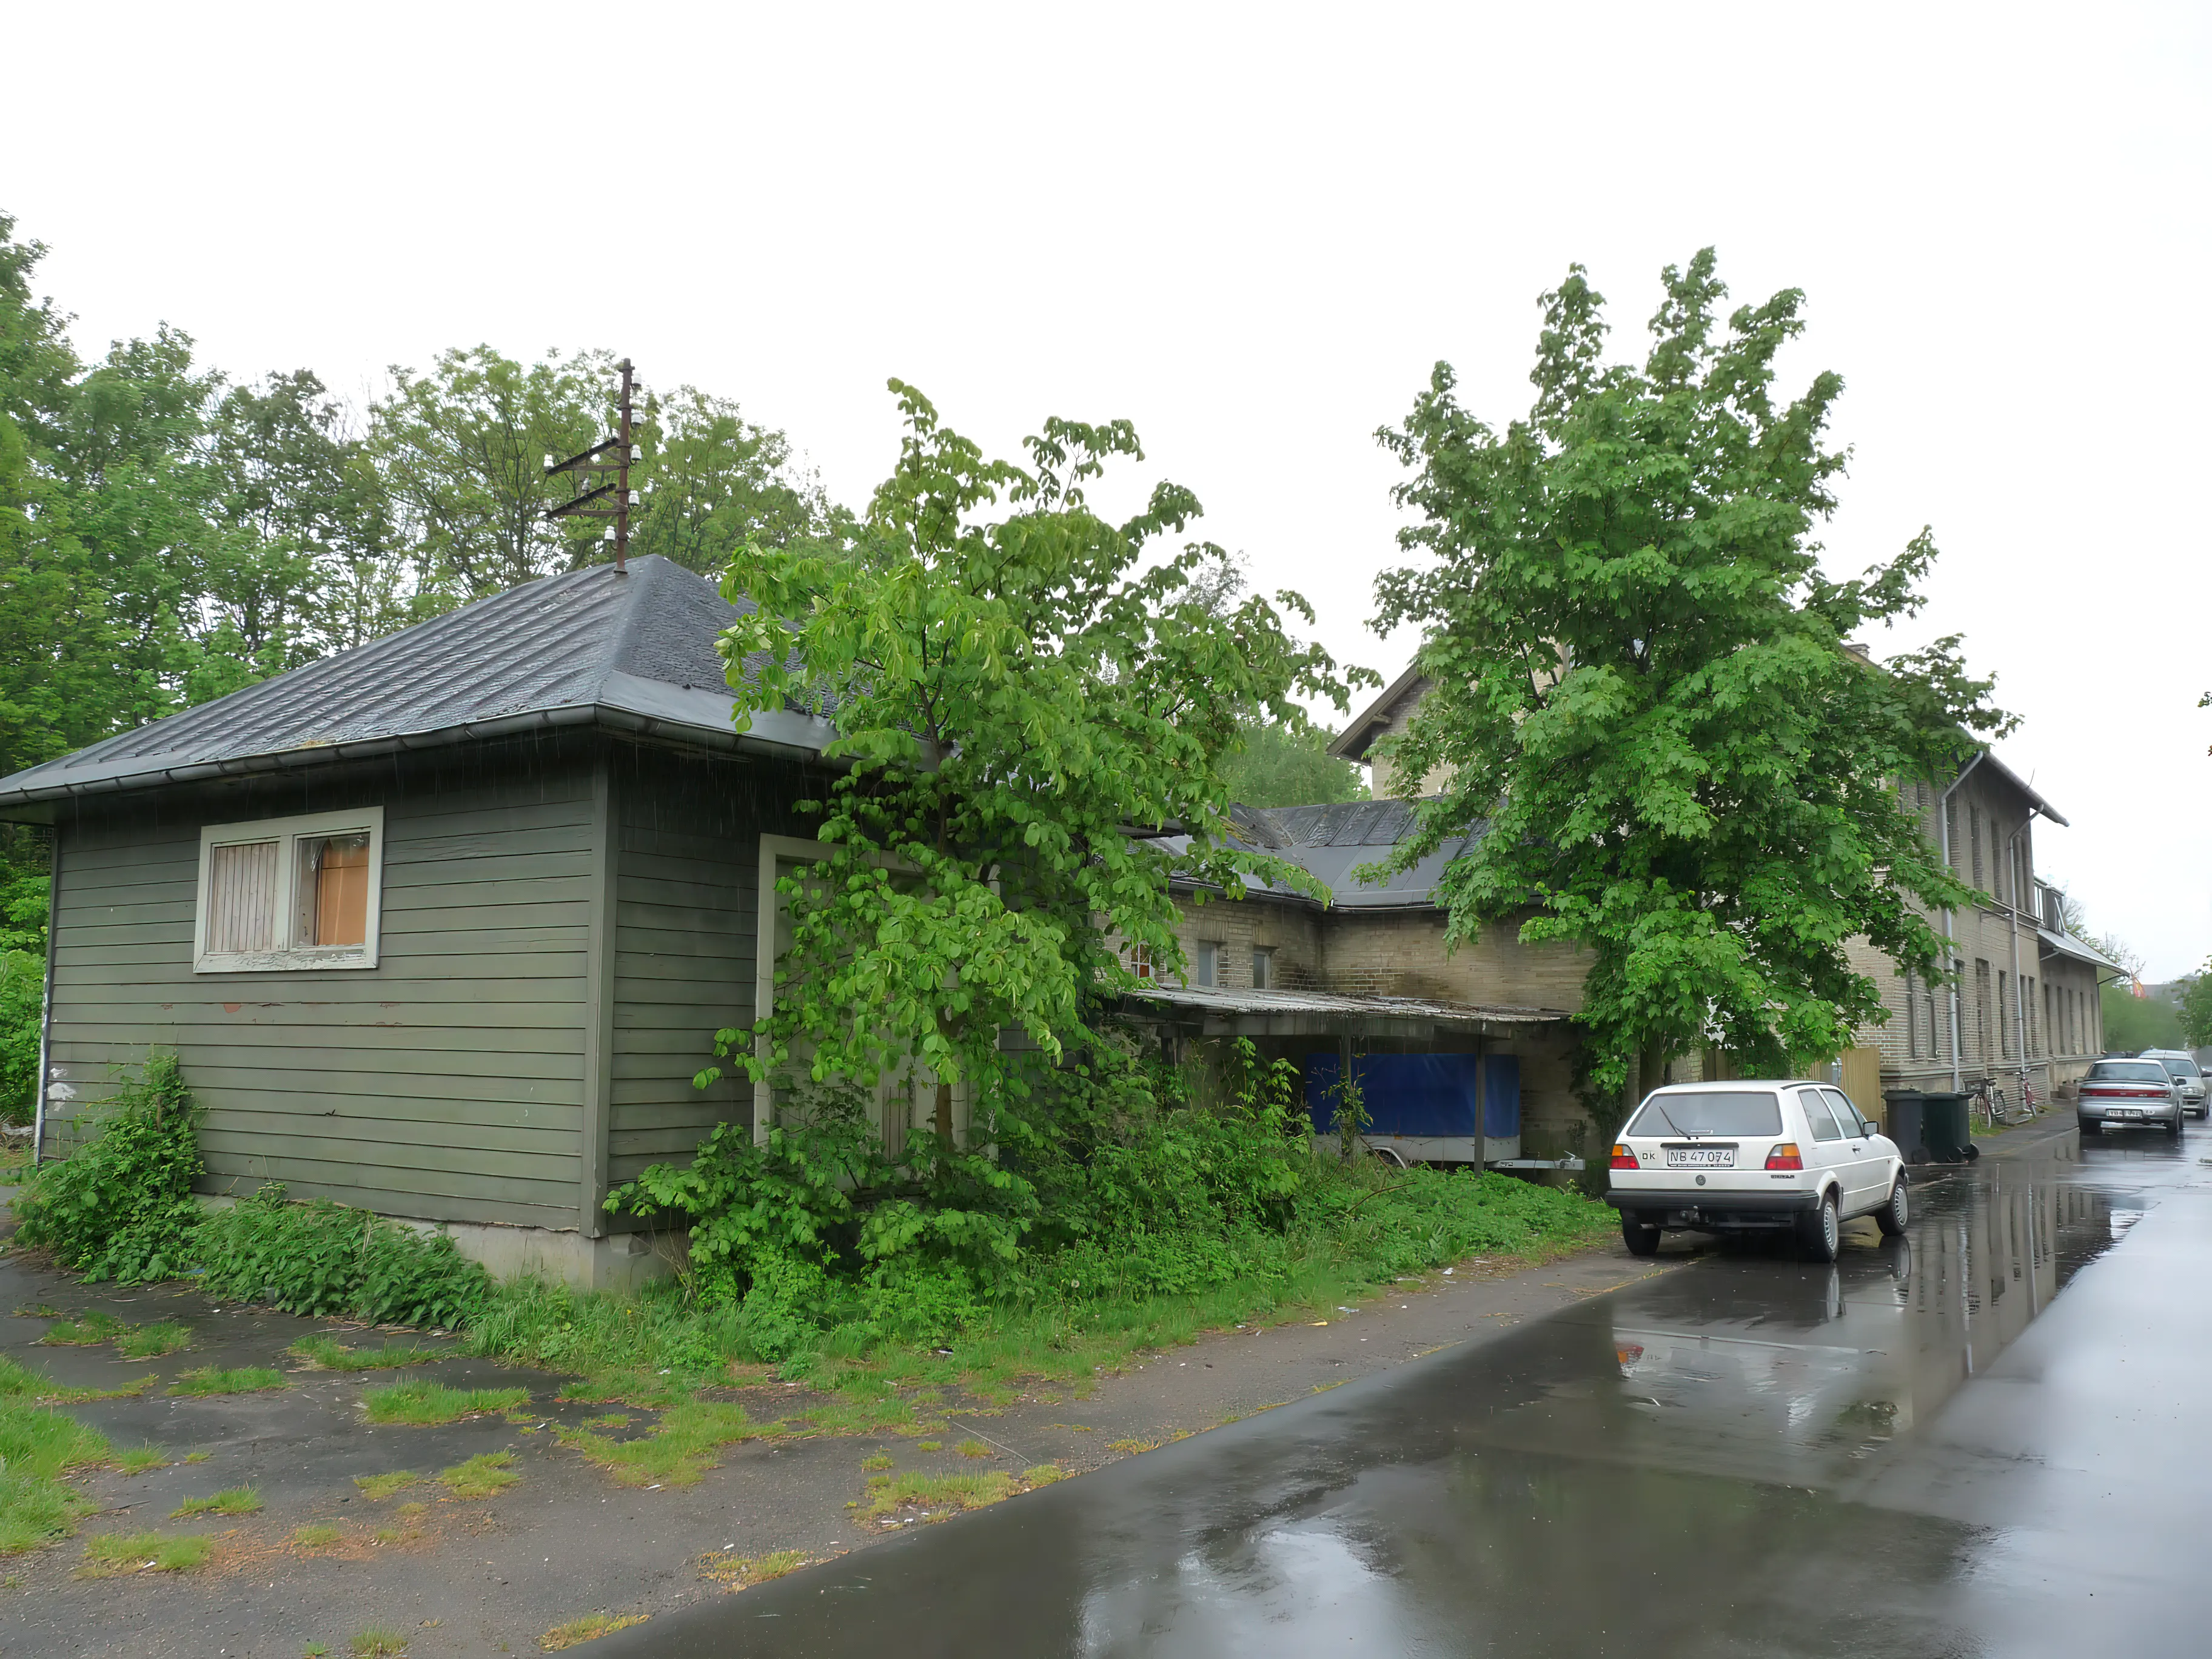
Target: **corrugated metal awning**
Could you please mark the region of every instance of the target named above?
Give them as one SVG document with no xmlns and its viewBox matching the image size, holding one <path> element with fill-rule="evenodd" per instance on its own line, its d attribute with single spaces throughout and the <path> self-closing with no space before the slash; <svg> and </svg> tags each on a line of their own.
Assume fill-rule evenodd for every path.
<svg viewBox="0 0 2212 1659">
<path fill-rule="evenodd" d="M 1122 1001 L 1127 1011 L 1198 1025 L 1203 1036 L 1345 1036 L 1427 1037 L 1443 1032 L 1469 1036 L 1507 1027 L 1524 1027 L 1563 1022 L 1572 1017 L 1566 1011 L 1528 1006 L 1489 1006 L 1411 997 L 1341 994 L 1304 990 L 1250 990 L 1163 985 L 1125 994 Z"/>
<path fill-rule="evenodd" d="M 2125 975 L 2128 969 L 2078 939 L 2039 927 L 2038 935 L 2047 952 L 2067 956 L 2110 972 Z"/>
</svg>

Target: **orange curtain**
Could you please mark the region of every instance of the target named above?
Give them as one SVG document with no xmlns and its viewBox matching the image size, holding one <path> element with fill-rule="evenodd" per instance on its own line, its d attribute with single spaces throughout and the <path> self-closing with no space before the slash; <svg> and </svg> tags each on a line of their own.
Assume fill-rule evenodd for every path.
<svg viewBox="0 0 2212 1659">
<path fill-rule="evenodd" d="M 331 837 L 321 842 L 315 865 L 314 943 L 319 945 L 350 945 L 365 944 L 368 890 L 368 839 L 364 836 Z"/>
</svg>

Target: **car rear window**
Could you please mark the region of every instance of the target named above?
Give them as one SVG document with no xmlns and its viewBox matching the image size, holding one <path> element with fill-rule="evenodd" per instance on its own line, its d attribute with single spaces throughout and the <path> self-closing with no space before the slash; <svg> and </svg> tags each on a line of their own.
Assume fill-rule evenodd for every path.
<svg viewBox="0 0 2212 1659">
<path fill-rule="evenodd" d="M 2196 1062 L 2190 1057 L 2160 1054 L 2154 1057 L 2165 1070 L 2175 1077 L 2194 1077 L 2201 1075 Z"/>
<path fill-rule="evenodd" d="M 2088 1080 L 2165 1083 L 2170 1079 L 2164 1066 L 2154 1061 L 2100 1061 L 2094 1063 L 2087 1075 Z"/>
<path fill-rule="evenodd" d="M 1656 1095 L 1648 1100 L 1626 1133 L 1637 1136 L 1689 1135 L 1779 1135 L 1782 1127 L 1778 1103 L 1771 1091 L 1715 1091 Z"/>
</svg>

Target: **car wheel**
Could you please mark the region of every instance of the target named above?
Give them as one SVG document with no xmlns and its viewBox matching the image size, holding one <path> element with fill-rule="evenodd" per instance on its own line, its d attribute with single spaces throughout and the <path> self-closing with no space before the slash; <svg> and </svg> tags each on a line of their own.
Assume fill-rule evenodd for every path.
<svg viewBox="0 0 2212 1659">
<path fill-rule="evenodd" d="M 2101 1125 L 2100 1121 L 2082 1118 L 2078 1121 L 2079 1133 L 2082 1138 L 2087 1139 L 2096 1135 L 2100 1132 Z"/>
<path fill-rule="evenodd" d="M 1651 1257 L 1656 1254 L 1662 1232 L 1658 1225 L 1644 1222 L 1636 1212 L 1623 1211 L 1621 1217 L 1621 1225 L 1624 1242 L 1631 1255 L 1641 1258 Z"/>
<path fill-rule="evenodd" d="M 1840 1252 L 1840 1218 L 1836 1197 L 1832 1194 L 1824 1194 L 1817 1210 L 1802 1221 L 1801 1241 L 1804 1253 L 1809 1259 L 1818 1262 L 1831 1263 L 1837 1260 Z"/>
<path fill-rule="evenodd" d="M 2178 1111 L 2175 1117 L 2163 1126 L 2164 1132 L 2170 1139 L 2179 1140 L 2182 1132 L 2181 1115 Z"/>
<path fill-rule="evenodd" d="M 1876 1223 L 1881 1233 L 1888 1237 L 1899 1237 L 1905 1232 L 1909 1220 L 1910 1208 L 1906 1183 L 1900 1175 L 1894 1183 L 1887 1203 L 1875 1213 Z"/>
</svg>

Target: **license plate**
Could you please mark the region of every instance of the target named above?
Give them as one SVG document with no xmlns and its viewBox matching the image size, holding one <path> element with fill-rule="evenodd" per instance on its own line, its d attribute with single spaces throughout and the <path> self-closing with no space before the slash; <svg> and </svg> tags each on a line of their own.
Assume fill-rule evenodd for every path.
<svg viewBox="0 0 2212 1659">
<path fill-rule="evenodd" d="M 1668 1167 L 1734 1167 L 1735 1161 L 1735 1148 L 1668 1148 L 1667 1163 Z"/>
<path fill-rule="evenodd" d="M 2142 1115 L 2139 1109 L 2130 1108 L 2106 1108 L 2103 1115 L 2108 1118 L 2118 1119 L 2139 1119 Z"/>
</svg>

